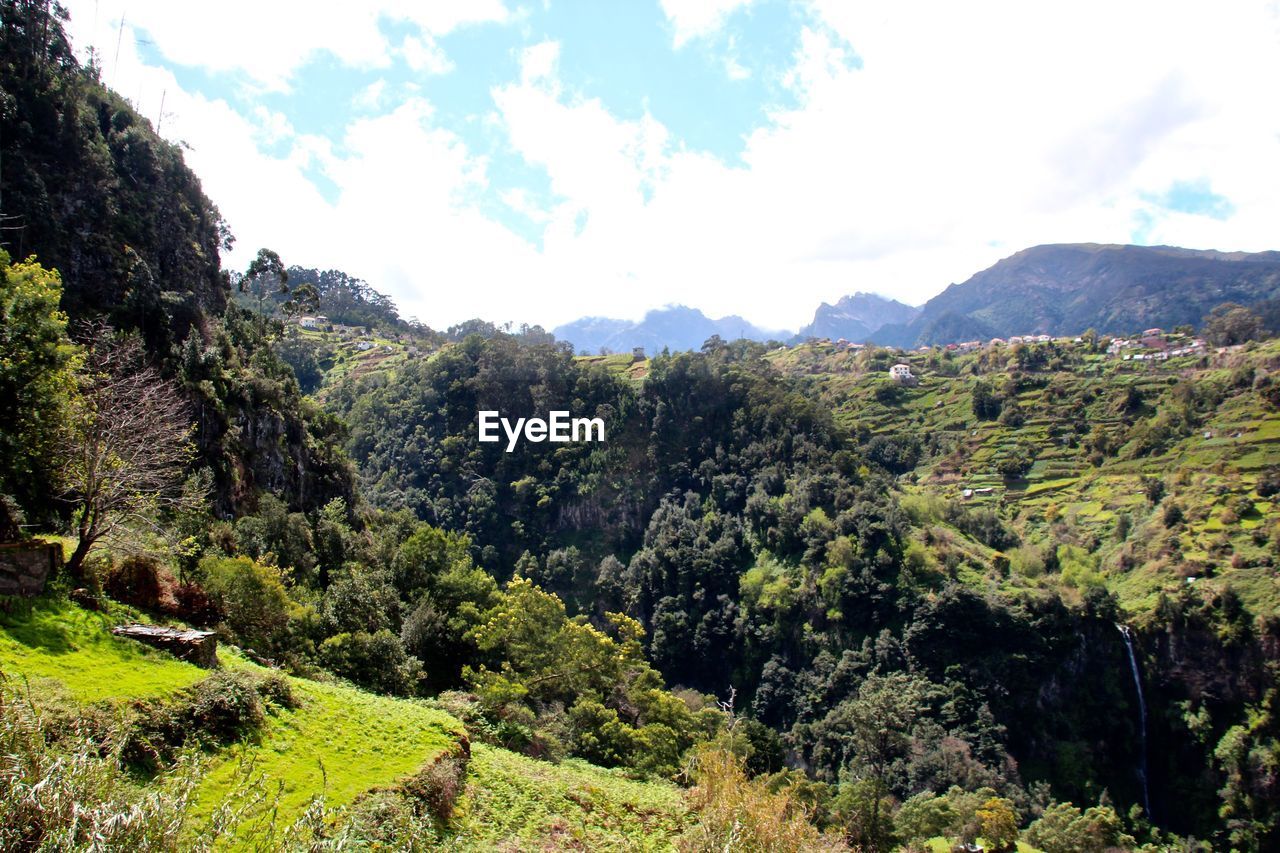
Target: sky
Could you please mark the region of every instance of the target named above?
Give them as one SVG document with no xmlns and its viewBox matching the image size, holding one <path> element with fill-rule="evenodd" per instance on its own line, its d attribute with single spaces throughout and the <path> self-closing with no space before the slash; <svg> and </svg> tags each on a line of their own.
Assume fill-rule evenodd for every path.
<svg viewBox="0 0 1280 853">
<path fill-rule="evenodd" d="M 95 49 L 104 79 L 184 152 L 238 240 L 223 265 L 243 270 L 260 247 L 273 248 L 288 264 L 345 270 L 393 297 L 403 314 L 440 329 L 473 317 L 551 327 L 585 315 L 638 319 L 650 308 L 683 303 L 714 316 L 736 313 L 765 328 L 794 330 L 810 320 L 818 303 L 869 290 L 915 305 L 1024 247 L 1065 242 L 1164 244 L 1229 251 L 1280 249 L 1280 5 L 1275 2 L 1096 2 L 664 0 L 361 0 L 219 0 L 64 0 L 81 57 Z"/>
</svg>

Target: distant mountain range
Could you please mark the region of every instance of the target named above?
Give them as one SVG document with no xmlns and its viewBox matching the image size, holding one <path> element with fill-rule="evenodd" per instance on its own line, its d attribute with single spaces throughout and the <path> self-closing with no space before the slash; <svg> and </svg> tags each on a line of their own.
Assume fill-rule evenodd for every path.
<svg viewBox="0 0 1280 853">
<path fill-rule="evenodd" d="M 910 323 L 922 310 L 874 293 L 859 292 L 842 298 L 834 305 L 823 302 L 815 313 L 813 322 L 801 329 L 798 336 L 802 339 L 815 338 L 845 339 L 857 342 L 865 341 L 885 325 Z"/>
<path fill-rule="evenodd" d="M 928 301 L 916 317 L 905 323 L 884 325 L 871 336 L 876 343 L 906 347 L 1025 334 L 1075 335 L 1092 328 L 1103 334 L 1127 333 L 1155 326 L 1170 328 L 1184 324 L 1198 325 L 1216 305 L 1227 301 L 1250 305 L 1280 296 L 1280 252 L 1229 253 L 1158 246 L 1061 244 L 1032 247 L 1010 256 Z"/>
<path fill-rule="evenodd" d="M 624 352 L 641 346 L 651 355 L 666 347 L 675 350 L 697 349 L 713 334 L 725 339 L 798 340 L 818 337 L 910 347 L 1025 334 L 1075 335 L 1092 328 L 1103 334 L 1127 333 L 1154 326 L 1198 325 L 1217 304 L 1234 301 L 1248 306 L 1280 297 L 1280 252 L 1233 253 L 1162 246 L 1055 244 L 1027 248 L 950 287 L 918 308 L 876 294 L 861 292 L 819 306 L 812 321 L 794 337 L 788 332 L 760 329 L 737 315 L 712 320 L 696 309 L 676 306 L 653 310 L 640 322 L 590 317 L 555 328 L 555 337 L 572 342 L 579 353 Z"/>
<path fill-rule="evenodd" d="M 790 332 L 765 330 L 735 315 L 715 319 L 709 318 L 699 310 L 682 306 L 669 306 L 649 311 L 640 322 L 598 317 L 586 317 L 555 328 L 552 332 L 556 338 L 571 342 L 579 354 L 595 354 L 603 349 L 612 352 L 627 352 L 642 346 L 649 355 L 659 352 L 665 347 L 673 351 L 699 349 L 707 339 L 717 335 L 726 340 L 745 338 L 758 341 L 783 340 L 791 337 Z"/>
</svg>

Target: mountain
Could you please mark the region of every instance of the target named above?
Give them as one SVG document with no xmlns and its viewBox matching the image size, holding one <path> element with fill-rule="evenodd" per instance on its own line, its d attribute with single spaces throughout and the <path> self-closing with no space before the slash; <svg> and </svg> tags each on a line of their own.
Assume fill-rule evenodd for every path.
<svg viewBox="0 0 1280 853">
<path fill-rule="evenodd" d="M 799 339 L 818 338 L 845 339 L 856 342 L 865 340 L 885 325 L 909 323 L 921 310 L 873 293 L 859 292 L 841 298 L 836 304 L 822 303 L 816 311 L 813 322 L 801 329 L 798 335 Z"/>
<path fill-rule="evenodd" d="M 977 338 L 1036 333 L 1077 334 L 1091 327 L 1104 334 L 1124 334 L 1155 326 L 1170 328 L 1183 324 L 1198 325 L 1215 306 L 1223 302 L 1255 304 L 1280 295 L 1280 251 L 1255 253 L 1203 251 L 1163 246 L 1060 244 L 1031 247 L 1012 255 L 931 299 L 913 320 L 881 327 L 873 336 L 878 343 L 908 347 Z"/>
<path fill-rule="evenodd" d="M 708 338 L 717 335 L 726 340 L 744 338 L 760 341 L 789 337 L 789 333 L 761 329 L 739 316 L 732 315 L 716 319 L 709 318 L 699 310 L 677 305 L 649 311 L 640 322 L 598 317 L 587 317 L 557 327 L 552 331 L 556 338 L 571 342 L 579 353 L 594 354 L 603 349 L 613 352 L 625 352 L 641 346 L 651 355 L 667 348 L 673 351 L 698 350 Z"/>
</svg>

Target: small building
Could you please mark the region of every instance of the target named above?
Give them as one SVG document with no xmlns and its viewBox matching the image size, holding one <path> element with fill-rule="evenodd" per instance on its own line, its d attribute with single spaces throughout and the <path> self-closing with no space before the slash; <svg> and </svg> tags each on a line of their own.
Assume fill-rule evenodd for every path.
<svg viewBox="0 0 1280 853">
<path fill-rule="evenodd" d="M 319 328 L 318 318 L 310 316 L 306 316 L 299 318 L 298 323 L 301 328 L 313 330 Z"/>
<path fill-rule="evenodd" d="M 1165 334 L 1164 330 L 1158 327 L 1154 327 L 1143 331 L 1143 337 L 1162 336 Z"/>
<path fill-rule="evenodd" d="M 355 343 L 355 349 L 359 351 L 367 351 L 372 349 L 376 346 L 372 341 L 366 340 L 362 340 Z"/>
<path fill-rule="evenodd" d="M 904 384 L 914 383 L 916 379 L 911 372 L 910 365 L 903 363 L 899 363 L 889 367 L 889 375 L 893 381 Z"/>
<path fill-rule="evenodd" d="M 641 346 L 633 347 L 633 351 L 632 355 L 634 360 L 640 361 L 645 359 L 645 349 L 642 345 Z"/>
<path fill-rule="evenodd" d="M 989 341 L 988 346 L 991 347 L 1003 346 L 1006 342 L 1004 339 L 996 337 L 998 338 L 993 338 Z"/>
</svg>

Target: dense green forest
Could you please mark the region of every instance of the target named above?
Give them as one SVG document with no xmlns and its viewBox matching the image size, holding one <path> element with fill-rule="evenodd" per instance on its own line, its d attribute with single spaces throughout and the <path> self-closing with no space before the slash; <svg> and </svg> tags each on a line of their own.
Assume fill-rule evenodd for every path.
<svg viewBox="0 0 1280 853">
<path fill-rule="evenodd" d="M 1161 360 L 1123 358 L 1099 335 L 973 350 L 900 351 L 817 342 L 785 347 L 710 338 L 698 352 L 584 358 L 537 327 L 513 329 L 475 321 L 440 333 L 401 319 L 392 301 L 362 280 L 287 264 L 267 249 L 242 273 L 220 268 L 231 234 L 174 147 L 72 55 L 55 3 L 0 2 L 3 215 L 18 218 L 0 262 L 0 540 L 61 542 L 68 559 L 38 600 L 4 598 L 0 618 L 0 846 L 215 848 L 221 835 L 265 847 L 378 846 L 919 850 L 982 839 L 989 849 L 1273 849 L 1280 841 L 1280 586 L 1274 569 L 1280 556 L 1280 344 L 1252 310 L 1226 305 L 1208 318 L 1204 344 Z M 605 422 L 604 443 L 480 443 L 478 410 L 525 418 L 560 409 Z M 216 628 L 225 664 L 211 674 L 109 636 L 121 620 Z M 889 379 L 897 362 L 909 364 L 915 383 Z M 300 328 L 301 316 L 325 315 L 327 328 Z M 1177 349 L 1195 330 L 1162 336 Z"/>
</svg>

